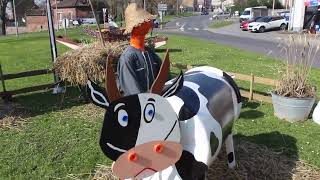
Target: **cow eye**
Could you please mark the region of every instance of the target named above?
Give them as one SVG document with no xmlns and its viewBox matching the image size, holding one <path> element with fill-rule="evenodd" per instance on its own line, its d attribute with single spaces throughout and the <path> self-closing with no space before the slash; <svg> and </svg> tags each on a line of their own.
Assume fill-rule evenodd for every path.
<svg viewBox="0 0 320 180">
<path fill-rule="evenodd" d="M 154 104 L 150 103 L 148 103 L 145 108 L 144 111 L 144 118 L 147 123 L 150 123 L 153 119 L 155 115 L 155 108 Z"/>
<path fill-rule="evenodd" d="M 118 120 L 119 124 L 123 127 L 126 127 L 128 124 L 128 119 L 129 121 L 128 113 L 124 110 L 122 109 L 118 111 Z"/>
</svg>

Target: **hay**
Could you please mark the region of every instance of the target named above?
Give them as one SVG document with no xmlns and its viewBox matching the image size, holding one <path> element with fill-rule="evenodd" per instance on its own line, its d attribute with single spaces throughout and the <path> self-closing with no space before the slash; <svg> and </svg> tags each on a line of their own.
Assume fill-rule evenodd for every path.
<svg viewBox="0 0 320 180">
<path fill-rule="evenodd" d="M 116 69 L 116 64 L 122 53 L 129 44 L 128 41 L 118 41 L 114 42 L 110 42 L 105 44 L 105 48 L 100 42 L 95 42 L 84 46 L 78 49 L 69 51 L 62 55 L 63 56 L 58 57 L 57 61 L 54 65 L 54 69 L 59 76 L 63 81 L 71 83 L 71 85 L 85 85 L 88 79 L 98 82 L 104 82 L 105 76 L 105 69 L 107 58 L 110 57 L 113 61 L 115 71 Z M 146 46 L 153 49 L 155 46 L 155 42 L 162 38 L 156 37 L 151 37 L 146 39 Z"/>
<path fill-rule="evenodd" d="M 297 180 L 316 180 L 320 179 L 320 170 L 307 164 L 302 161 L 291 159 L 285 156 L 278 153 L 274 152 L 267 148 L 256 144 L 241 140 L 235 142 L 236 151 L 237 167 L 235 170 L 230 170 L 227 166 L 227 157 L 225 151 L 222 151 L 218 157 L 209 170 L 208 180 L 258 180 L 262 179 L 275 180 L 286 180 L 290 179 Z M 113 180 L 117 179 L 112 174 L 110 167 L 106 166 L 99 165 L 96 171 L 96 173 L 93 179 L 96 180 Z"/>
<path fill-rule="evenodd" d="M 102 165 L 98 165 L 97 168 L 96 172 L 93 178 L 91 179 L 94 180 L 119 180 L 119 178 L 115 177 L 112 173 L 112 171 L 110 167 Z"/>
<path fill-rule="evenodd" d="M 0 102 L 0 129 L 13 129 L 20 130 L 23 125 L 27 122 L 27 118 L 29 115 L 28 111 L 24 108 L 17 104 L 12 103 L 8 103 Z"/>
<path fill-rule="evenodd" d="M 54 68 L 57 73 L 63 81 L 69 82 L 73 85 L 85 85 L 88 79 L 90 79 L 99 82 L 103 82 L 105 78 L 105 68 L 107 57 L 111 55 L 115 59 L 119 58 L 121 54 L 128 44 L 127 41 L 107 43 L 105 47 L 100 43 L 98 42 L 86 45 L 83 47 L 76 50 L 69 51 L 58 58 L 56 64 L 55 62 Z"/>
</svg>

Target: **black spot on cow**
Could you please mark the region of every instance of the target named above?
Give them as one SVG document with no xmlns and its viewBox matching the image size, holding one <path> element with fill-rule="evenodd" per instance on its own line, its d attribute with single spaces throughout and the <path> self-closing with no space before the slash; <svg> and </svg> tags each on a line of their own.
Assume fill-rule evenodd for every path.
<svg viewBox="0 0 320 180">
<path fill-rule="evenodd" d="M 226 81 L 231 85 L 234 90 L 237 97 L 238 104 L 239 103 L 241 102 L 241 94 L 239 88 L 235 82 L 232 78 L 232 77 L 227 74 L 228 73 L 223 72 L 223 76 Z"/>
<path fill-rule="evenodd" d="M 228 155 L 228 162 L 231 163 L 234 161 L 234 153 L 232 152 L 231 151 Z"/>
<path fill-rule="evenodd" d="M 213 156 L 217 150 L 219 145 L 219 141 L 218 139 L 212 131 L 210 134 L 210 144 L 211 152 L 211 156 Z"/>
<path fill-rule="evenodd" d="M 207 179 L 208 166 L 200 161 L 199 163 L 191 153 L 187 151 L 183 151 L 182 155 L 178 162 L 175 164 L 178 172 L 180 176 L 183 180 L 203 180 Z"/>
<path fill-rule="evenodd" d="M 177 96 L 182 99 L 184 103 L 179 112 L 179 121 L 182 121 L 190 119 L 198 113 L 200 106 L 200 101 L 198 96 L 191 88 L 184 86 L 183 87 L 176 96 Z"/>
<path fill-rule="evenodd" d="M 193 82 L 199 86 L 199 92 L 208 100 L 207 107 L 212 117 L 218 121 L 222 128 L 227 125 L 231 122 L 233 121 L 235 115 L 234 108 L 234 104 L 232 96 L 232 93 L 233 89 L 228 85 L 227 85 L 225 81 L 220 78 L 223 78 L 218 76 L 214 77 L 210 77 L 206 75 L 201 73 L 196 73 L 198 74 L 194 74 L 186 76 L 185 77 L 185 81 Z"/>
<path fill-rule="evenodd" d="M 140 125 L 141 113 L 141 109 L 139 100 L 138 95 L 131 95 L 133 96 L 128 96 L 111 103 L 106 112 L 101 133 L 100 142 L 100 146 L 104 154 L 112 160 L 114 161 L 118 159 L 118 157 L 124 152 L 117 151 L 106 144 L 108 143 L 117 148 L 124 150 L 129 150 L 135 146 L 138 135 Z M 121 126 L 118 120 L 118 114 L 120 110 L 125 110 L 128 115 L 128 120 L 127 118 L 128 123 L 126 127 Z M 125 104 L 121 106 L 115 111 L 114 107 L 120 103 Z"/>
</svg>

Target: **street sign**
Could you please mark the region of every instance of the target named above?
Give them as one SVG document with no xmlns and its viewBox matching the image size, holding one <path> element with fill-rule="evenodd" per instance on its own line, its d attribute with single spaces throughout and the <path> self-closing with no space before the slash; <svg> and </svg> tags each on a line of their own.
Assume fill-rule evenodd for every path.
<svg viewBox="0 0 320 180">
<path fill-rule="evenodd" d="M 167 11 L 168 9 L 167 4 L 158 4 L 158 11 Z"/>
</svg>

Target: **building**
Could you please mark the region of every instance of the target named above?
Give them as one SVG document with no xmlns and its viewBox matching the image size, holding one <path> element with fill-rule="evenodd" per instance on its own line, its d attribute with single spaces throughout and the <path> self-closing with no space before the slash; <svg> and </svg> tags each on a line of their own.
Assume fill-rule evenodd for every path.
<svg viewBox="0 0 320 180">
<path fill-rule="evenodd" d="M 317 0 L 293 0 L 293 5 L 291 9 L 291 17 L 289 25 L 290 30 L 298 32 L 303 30 L 304 29 L 311 29 L 317 26 L 317 25 L 320 26 L 320 2 Z"/>
<path fill-rule="evenodd" d="M 60 22 L 64 19 L 68 19 L 73 20 L 81 18 L 92 18 L 93 16 L 88 0 L 51 0 L 52 4 L 53 11 L 54 17 L 55 20 L 59 20 Z"/>
<path fill-rule="evenodd" d="M 46 10 L 41 8 L 35 8 L 26 12 L 26 32 L 34 32 L 43 30 L 47 30 L 48 28 L 48 23 L 46 14 Z"/>
</svg>

